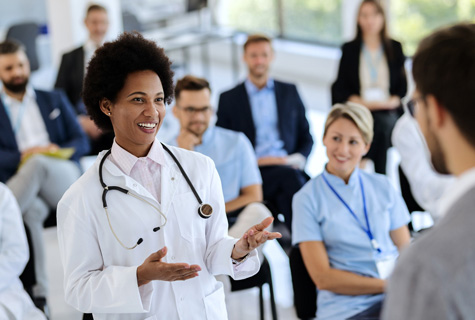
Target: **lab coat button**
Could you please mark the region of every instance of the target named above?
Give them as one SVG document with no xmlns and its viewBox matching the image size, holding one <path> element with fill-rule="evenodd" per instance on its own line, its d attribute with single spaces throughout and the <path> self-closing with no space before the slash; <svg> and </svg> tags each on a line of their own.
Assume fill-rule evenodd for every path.
<svg viewBox="0 0 475 320">
<path fill-rule="evenodd" d="M 183 296 L 182 298 L 180 298 L 181 301 L 185 301 L 184 300 Z"/>
<path fill-rule="evenodd" d="M 173 177 L 171 177 L 171 180 L 174 181 L 176 179 Z"/>
<path fill-rule="evenodd" d="M 172 255 L 171 260 L 175 260 L 175 256 L 173 256 Z"/>
</svg>

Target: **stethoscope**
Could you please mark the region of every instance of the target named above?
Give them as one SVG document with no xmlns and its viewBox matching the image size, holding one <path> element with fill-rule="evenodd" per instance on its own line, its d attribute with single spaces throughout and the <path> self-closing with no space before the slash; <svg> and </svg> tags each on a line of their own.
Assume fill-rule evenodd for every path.
<svg viewBox="0 0 475 320">
<path fill-rule="evenodd" d="M 117 186 L 107 186 L 104 182 L 102 173 L 105 160 L 111 153 L 111 149 L 109 149 L 101 160 L 99 167 L 99 176 L 100 182 L 103 188 L 102 199 L 104 209 L 108 220 L 109 226 L 114 236 L 121 246 L 129 250 L 134 249 L 143 242 L 143 238 L 139 238 L 135 245 L 131 247 L 126 246 L 117 236 L 112 226 L 107 208 L 107 202 L 106 197 L 108 192 L 113 190 L 122 192 L 150 205 L 158 212 L 165 222 L 158 227 L 153 228 L 153 232 L 156 232 L 166 225 L 167 219 L 160 209 L 142 197 L 139 196 L 132 193 L 127 189 Z M 179 168 L 186 181 L 191 189 L 199 204 L 198 211 L 199 216 L 204 219 L 208 219 L 213 214 L 213 209 L 211 205 L 203 203 L 191 181 L 178 160 L 175 156 L 169 149 L 169 148 L 162 143 L 163 147 L 170 155 Z"/>
</svg>

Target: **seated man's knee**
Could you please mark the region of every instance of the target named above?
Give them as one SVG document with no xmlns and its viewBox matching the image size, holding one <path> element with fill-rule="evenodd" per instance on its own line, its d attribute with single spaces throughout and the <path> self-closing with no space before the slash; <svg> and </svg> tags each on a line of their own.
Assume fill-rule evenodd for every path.
<svg viewBox="0 0 475 320">
<path fill-rule="evenodd" d="M 29 208 L 23 213 L 23 217 L 26 224 L 30 227 L 31 227 L 36 224 L 41 224 L 41 226 L 48 216 L 50 212 L 50 209 L 46 203 L 40 198 L 35 198 L 32 202 Z"/>
</svg>

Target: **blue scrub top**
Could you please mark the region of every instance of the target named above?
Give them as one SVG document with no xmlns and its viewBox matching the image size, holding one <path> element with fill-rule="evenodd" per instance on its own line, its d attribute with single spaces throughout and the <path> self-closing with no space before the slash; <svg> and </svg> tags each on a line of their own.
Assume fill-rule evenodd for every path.
<svg viewBox="0 0 475 320">
<path fill-rule="evenodd" d="M 340 178 L 326 171 L 308 182 L 299 192 L 294 195 L 293 202 L 292 241 L 295 244 L 308 241 L 323 241 L 326 248 L 331 268 L 349 271 L 364 276 L 379 278 L 375 260 L 384 256 L 398 255 L 397 247 L 393 243 L 388 233 L 405 225 L 410 221 L 409 213 L 401 196 L 397 194 L 387 177 L 379 174 L 371 174 L 355 169 L 347 184 Z M 337 294 L 329 291 L 319 290 L 317 315 L 318 319 L 346 319 L 366 309 L 383 299 L 383 294 L 350 296 Z M 373 249 L 368 236 L 343 203 L 339 200 L 326 183 L 322 176 L 323 174 L 327 180 L 354 212 L 362 224 L 366 227 L 361 189 L 359 179 L 360 174 L 363 183 L 366 200 L 366 204 L 371 231 L 381 247 L 381 254 Z"/>
<path fill-rule="evenodd" d="M 262 184 L 262 180 L 253 147 L 248 139 L 243 133 L 230 130 L 219 127 L 209 127 L 203 135 L 202 144 L 196 146 L 194 150 L 211 158 L 214 162 L 222 183 L 223 192 L 225 203 L 237 198 L 240 194 L 240 189 L 256 184 Z M 177 147 L 176 137 L 169 144 Z"/>
</svg>

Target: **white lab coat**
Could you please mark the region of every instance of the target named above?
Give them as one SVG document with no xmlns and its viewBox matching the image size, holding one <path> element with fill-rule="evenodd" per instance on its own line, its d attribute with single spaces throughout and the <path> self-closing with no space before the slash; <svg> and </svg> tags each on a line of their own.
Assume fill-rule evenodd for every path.
<svg viewBox="0 0 475 320">
<path fill-rule="evenodd" d="M 99 163 L 105 153 L 100 154 L 94 165 L 66 192 L 58 205 L 58 232 L 60 252 L 65 272 L 65 293 L 67 302 L 82 312 L 92 312 L 95 319 L 227 319 L 222 283 L 215 280 L 214 275 L 227 274 L 236 279 L 242 279 L 256 274 L 260 266 L 255 249 L 243 264 L 233 265 L 230 256 L 236 240 L 228 236 L 225 209 L 220 180 L 212 160 L 204 155 L 169 146 L 182 165 L 204 203 L 212 205 L 214 212 L 211 218 L 205 220 L 198 215 L 198 203 L 189 186 L 172 158 L 164 151 L 166 163 L 161 169 L 161 206 L 146 189 L 133 179 L 125 175 L 108 159 L 104 162 L 103 172 L 104 180 L 107 185 L 121 186 L 142 197 L 161 209 L 168 219 L 166 225 L 157 232 L 152 232 L 153 228 L 162 224 L 161 217 L 150 205 L 117 191 L 110 191 L 107 196 L 108 209 L 114 230 L 121 241 L 131 247 L 140 237 L 144 242 L 132 250 L 125 250 L 113 236 L 101 201 L 102 191 L 98 174 Z M 199 265 L 202 269 L 198 277 L 184 281 L 153 281 L 141 287 L 137 286 L 136 269 L 152 253 L 162 248 L 167 245 L 168 252 L 163 261 L 171 263 L 182 262 Z"/>
<path fill-rule="evenodd" d="M 40 320 L 46 319 L 43 313 L 35 307 L 29 296 L 24 289 L 19 277 L 23 270 L 28 260 L 29 256 L 28 245 L 19 207 L 14 196 L 11 192 L 4 184 L 0 183 L 0 319 L 5 320 L 27 319 Z"/>
</svg>

